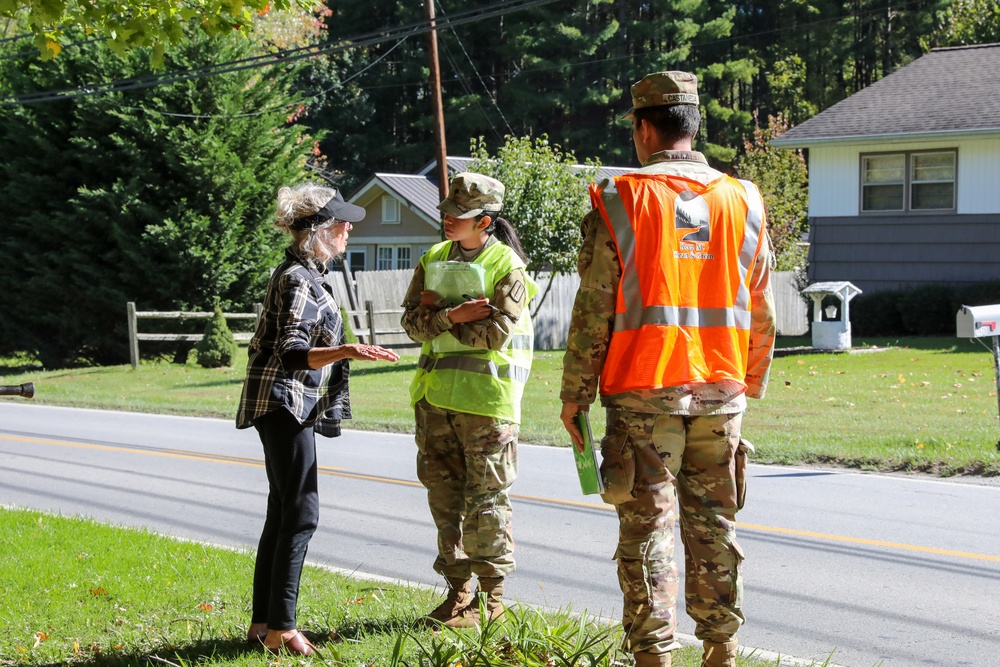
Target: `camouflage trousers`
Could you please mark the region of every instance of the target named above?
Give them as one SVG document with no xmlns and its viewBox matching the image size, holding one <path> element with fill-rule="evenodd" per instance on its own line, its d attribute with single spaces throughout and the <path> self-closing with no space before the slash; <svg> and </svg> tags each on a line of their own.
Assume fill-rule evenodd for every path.
<svg viewBox="0 0 1000 667">
<path fill-rule="evenodd" d="M 623 620 L 625 650 L 661 654 L 679 647 L 674 638 L 679 576 L 674 556 L 675 524 L 678 513 L 685 558 L 685 611 L 696 621 L 696 635 L 701 641 L 722 642 L 733 640 L 744 619 L 742 611 L 742 551 L 735 539 L 735 515 L 742 502 L 746 457 L 740 442 L 741 414 L 698 416 L 639 413 L 608 410 L 608 432 L 601 444 L 605 465 L 621 468 L 612 474 L 632 478 L 632 499 L 615 504 L 620 523 L 619 543 L 615 557 L 624 598 Z"/>
<path fill-rule="evenodd" d="M 415 405 L 418 478 L 427 490 L 428 504 L 437 529 L 438 554 L 433 566 L 435 571 L 449 578 L 469 579 L 474 574 L 482 578 L 502 578 L 514 571 L 512 524 L 512 509 L 508 492 L 517 475 L 517 447 L 519 425 L 492 418 L 438 408 L 422 400 Z"/>
</svg>

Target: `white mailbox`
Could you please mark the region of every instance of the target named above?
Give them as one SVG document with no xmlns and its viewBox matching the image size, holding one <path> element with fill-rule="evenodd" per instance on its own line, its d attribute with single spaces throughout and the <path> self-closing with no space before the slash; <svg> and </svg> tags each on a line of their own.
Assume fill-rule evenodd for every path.
<svg viewBox="0 0 1000 667">
<path fill-rule="evenodd" d="M 998 401 L 998 408 L 1000 408 L 1000 304 L 979 306 L 962 306 L 956 315 L 956 325 L 957 337 L 975 339 L 992 338 L 992 349 Z M 1000 440 L 995 447 L 1000 451 Z M 978 342 L 986 346 L 982 340 Z"/>
<path fill-rule="evenodd" d="M 956 323 L 957 337 L 964 338 L 978 338 L 994 336 L 1000 336 L 1000 304 L 980 306 L 964 306 L 957 312 Z"/>
</svg>

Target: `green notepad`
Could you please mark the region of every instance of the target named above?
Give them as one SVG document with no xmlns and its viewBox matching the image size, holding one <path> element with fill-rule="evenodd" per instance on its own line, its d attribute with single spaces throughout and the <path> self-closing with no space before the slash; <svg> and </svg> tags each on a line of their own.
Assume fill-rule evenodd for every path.
<svg viewBox="0 0 1000 667">
<path fill-rule="evenodd" d="M 574 418 L 575 423 L 583 435 L 584 451 L 580 452 L 575 445 L 572 447 L 582 492 L 586 495 L 603 493 L 605 489 L 600 473 L 599 464 L 596 455 L 588 411 L 579 411 Z"/>
</svg>

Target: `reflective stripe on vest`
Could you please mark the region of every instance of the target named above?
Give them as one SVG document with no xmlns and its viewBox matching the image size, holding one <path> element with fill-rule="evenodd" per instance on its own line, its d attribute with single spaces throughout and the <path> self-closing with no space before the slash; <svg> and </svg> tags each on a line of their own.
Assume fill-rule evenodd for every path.
<svg viewBox="0 0 1000 667">
<path fill-rule="evenodd" d="M 745 190 L 748 209 L 743 243 L 740 252 L 739 266 L 740 272 L 740 289 L 735 302 L 735 307 L 750 310 L 750 293 L 747 284 L 747 273 L 752 265 L 758 251 L 764 216 L 764 205 L 758 189 L 752 182 L 745 180 L 737 180 Z M 745 328 L 749 330 L 749 319 Z"/>
<path fill-rule="evenodd" d="M 418 367 L 428 372 L 435 370 L 458 370 L 489 375 L 497 379 L 511 379 L 525 384 L 530 376 L 530 368 L 519 367 L 513 364 L 499 365 L 490 359 L 477 357 L 469 355 L 460 355 L 454 354 L 441 357 L 435 360 L 432 356 L 423 354 L 419 356 Z"/>
</svg>

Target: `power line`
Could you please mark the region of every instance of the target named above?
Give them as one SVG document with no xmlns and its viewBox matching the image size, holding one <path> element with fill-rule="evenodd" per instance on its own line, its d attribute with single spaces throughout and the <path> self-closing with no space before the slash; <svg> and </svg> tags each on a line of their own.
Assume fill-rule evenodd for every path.
<svg viewBox="0 0 1000 667">
<path fill-rule="evenodd" d="M 40 91 L 0 99 L 0 106 L 24 105 L 113 92 L 122 92 L 267 66 L 281 65 L 308 58 L 340 52 L 353 48 L 372 45 L 391 40 L 400 40 L 413 35 L 425 33 L 432 29 L 428 21 L 422 20 L 386 30 L 368 32 L 349 40 L 326 46 L 312 45 L 280 51 L 274 54 L 267 54 L 156 75 L 149 75 L 58 90 Z M 514 12 L 548 4 L 557 0 L 502 0 L 486 7 L 461 12 L 437 23 L 437 30 L 505 15 Z"/>
<path fill-rule="evenodd" d="M 454 30 L 451 31 L 467 59 L 488 98 L 490 98 L 495 108 L 506 126 L 509 133 L 513 135 L 514 131 L 499 106 L 495 98 L 491 93 L 479 72 L 474 62 L 465 47 L 457 32 Z M 493 125 L 492 121 L 487 116 L 487 119 L 498 138 L 501 138 Z M 452 65 L 461 78 L 461 75 L 453 62 Z M 439 1 L 438 6 L 443 14 L 445 13 Z M 448 56 L 450 63 L 452 59 L 449 51 Z M 470 95 L 472 94 L 471 88 L 467 87 Z M 446 44 L 445 46 L 446 53 L 448 50 Z"/>
<path fill-rule="evenodd" d="M 699 48 L 738 41 L 743 41 L 749 38 L 766 36 L 793 30 L 799 30 L 829 23 L 833 23 L 855 18 L 860 18 L 881 13 L 889 9 L 905 9 L 911 5 L 918 4 L 924 0 L 911 0 L 897 5 L 890 5 L 868 10 L 854 14 L 844 14 L 838 16 L 790 26 L 737 35 L 733 35 L 691 44 L 691 48 Z M 591 64 L 619 60 L 638 60 L 652 57 L 669 51 L 654 51 L 644 54 L 628 54 L 620 56 L 610 56 L 548 66 L 542 66 L 518 69 L 517 75 L 531 74 L 555 70 L 571 69 Z M 370 86 L 365 87 L 364 90 L 369 90 L 416 86 L 422 85 L 421 81 L 408 82 Z"/>
<path fill-rule="evenodd" d="M 146 108 L 121 105 L 112 105 L 116 108 L 126 110 L 139 111 L 171 117 L 193 119 L 238 118 L 254 117 L 281 110 L 286 110 L 300 105 L 307 100 L 313 99 L 347 83 L 380 62 L 404 42 L 403 38 L 380 57 L 357 72 L 340 81 L 331 87 L 304 97 L 296 101 L 268 108 L 257 112 L 238 114 L 192 114 L 169 112 Z"/>
<path fill-rule="evenodd" d="M 59 90 L 42 91 L 0 98 L 0 107 L 46 102 L 111 92 L 122 92 L 228 73 L 259 67 L 278 65 L 316 56 L 336 53 L 357 47 L 375 45 L 386 41 L 403 40 L 412 35 L 428 32 L 431 28 L 425 19 L 393 28 L 367 32 L 334 45 L 322 47 L 314 44 L 278 52 L 157 75 L 151 75 Z M 437 21 L 437 29 L 441 30 L 552 3 L 558 0 L 503 0 L 490 6 L 457 12 L 446 19 Z M 911 0 L 902 3 L 829 18 L 792 26 L 721 38 L 691 45 L 696 48 L 801 29 L 852 18 L 862 17 L 892 9 L 904 9 L 922 0 Z M 574 67 L 613 60 L 636 60 L 654 55 L 650 54 L 631 54 L 562 64 L 558 66 L 518 69 L 519 75 Z M 402 87 L 421 84 L 414 82 L 375 87 Z"/>
<path fill-rule="evenodd" d="M 3 43 L 15 41 L 19 41 L 33 36 L 33 33 L 23 33 L 13 36 L 4 38 L 0 38 L 0 43 Z"/>
</svg>

